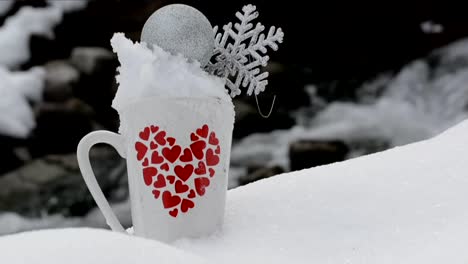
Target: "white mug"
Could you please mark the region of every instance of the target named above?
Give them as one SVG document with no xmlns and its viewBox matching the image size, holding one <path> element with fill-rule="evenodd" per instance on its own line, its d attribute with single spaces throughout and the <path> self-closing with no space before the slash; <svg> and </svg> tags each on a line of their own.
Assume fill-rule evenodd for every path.
<svg viewBox="0 0 468 264">
<path fill-rule="evenodd" d="M 185 237 L 197 237 L 209 235 L 220 227 L 223 221 L 227 186 L 227 182 L 234 117 L 233 104 L 214 97 L 201 98 L 148 98 L 127 106 L 120 111 L 121 128 L 120 134 L 104 131 L 95 131 L 84 137 L 78 145 L 77 156 L 81 172 L 90 191 L 112 230 L 124 232 L 124 229 L 112 211 L 99 186 L 92 170 L 89 159 L 89 149 L 97 143 L 106 143 L 112 145 L 122 157 L 126 158 L 129 181 L 131 211 L 135 235 L 162 241 L 169 242 Z"/>
</svg>

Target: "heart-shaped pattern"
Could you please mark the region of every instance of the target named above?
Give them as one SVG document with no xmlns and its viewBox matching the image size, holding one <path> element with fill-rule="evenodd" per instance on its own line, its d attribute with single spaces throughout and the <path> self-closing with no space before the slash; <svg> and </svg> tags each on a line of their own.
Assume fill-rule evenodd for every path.
<svg viewBox="0 0 468 264">
<path fill-rule="evenodd" d="M 153 195 L 156 200 L 160 199 L 164 208 L 168 210 L 168 214 L 175 218 L 180 215 L 179 212 L 186 213 L 191 209 L 196 208 L 196 198 L 204 195 L 210 185 L 211 178 L 215 177 L 216 172 L 215 166 L 219 164 L 221 151 L 216 133 L 205 124 L 193 132 L 188 134 L 190 138 L 189 146 L 184 148 L 178 144 L 176 138 L 170 136 L 160 126 L 152 125 L 143 128 L 139 133 L 137 142 L 135 143 L 136 157 L 141 164 L 142 168 L 143 181 L 150 189 Z"/>
</svg>

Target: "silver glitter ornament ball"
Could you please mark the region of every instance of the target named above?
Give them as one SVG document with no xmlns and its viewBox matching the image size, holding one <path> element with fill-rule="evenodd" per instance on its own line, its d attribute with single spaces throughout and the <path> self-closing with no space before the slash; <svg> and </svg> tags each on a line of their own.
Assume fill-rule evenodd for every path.
<svg viewBox="0 0 468 264">
<path fill-rule="evenodd" d="M 155 44 L 167 51 L 173 54 L 180 53 L 190 60 L 197 60 L 203 68 L 207 64 L 213 53 L 214 47 L 214 36 L 213 29 L 209 21 L 201 12 L 194 8 L 183 4 L 172 4 L 159 9 L 151 15 L 144 25 L 140 41 L 145 42 L 151 46 Z"/>
</svg>

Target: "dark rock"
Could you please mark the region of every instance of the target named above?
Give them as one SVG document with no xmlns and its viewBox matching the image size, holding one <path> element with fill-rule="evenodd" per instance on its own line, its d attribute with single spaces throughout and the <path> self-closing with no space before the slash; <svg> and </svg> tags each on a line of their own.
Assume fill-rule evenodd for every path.
<svg viewBox="0 0 468 264">
<path fill-rule="evenodd" d="M 24 161 L 18 154 L 15 150 L 20 146 L 24 145 L 24 140 L 14 138 L 6 136 L 0 135 L 0 158 L 1 162 L 0 171 L 0 175 L 6 172 L 10 171 L 19 167 L 23 165 Z"/>
<path fill-rule="evenodd" d="M 73 96 L 73 88 L 78 82 L 80 75 L 77 69 L 65 61 L 61 60 L 62 61 L 52 61 L 48 63 L 44 66 L 46 73 L 45 86 L 43 95 L 45 102 L 62 102 L 69 99 Z"/>
<path fill-rule="evenodd" d="M 115 66 L 115 62 L 116 58 L 112 52 L 104 48 L 98 47 L 77 47 L 73 49 L 72 54 L 70 60 L 72 65 L 74 65 L 80 72 L 88 75 L 92 75 L 102 71 L 106 71 L 110 67 Z"/>
<path fill-rule="evenodd" d="M 54 214 L 61 214 L 67 216 L 82 216 L 95 207 L 95 203 L 88 190 L 80 174 L 75 154 L 59 156 L 48 156 L 34 161 L 0 178 L 0 211 L 14 212 L 31 217 L 38 217 L 45 213 Z M 122 201 L 114 199 L 113 193 L 121 189 L 126 189 L 126 181 L 122 181 L 126 176 L 125 161 L 119 157 L 117 153 L 109 148 L 93 148 L 90 154 L 94 172 L 105 195 L 113 201 Z"/>
<path fill-rule="evenodd" d="M 40 105 L 37 116 L 37 126 L 33 131 L 30 143 L 30 149 L 33 157 L 39 157 L 48 154 L 65 154 L 75 152 L 77 144 L 82 137 L 93 130 L 93 111 L 88 105 L 77 99 L 71 99 L 63 103 L 45 103 Z"/>
<path fill-rule="evenodd" d="M 283 168 L 279 166 L 274 166 L 272 167 L 250 168 L 249 166 L 248 170 L 248 174 L 244 176 L 243 176 L 238 179 L 239 185 L 246 185 L 246 184 L 271 177 L 285 172 Z"/>
<path fill-rule="evenodd" d="M 244 137 L 253 133 L 266 132 L 270 132 L 277 129 L 287 129 L 292 127 L 295 123 L 294 119 L 289 115 L 285 112 L 281 111 L 274 111 L 270 117 L 266 118 L 262 117 L 256 108 L 242 99 L 234 100 L 236 116 L 236 124 L 234 128 L 234 138 L 240 138 Z"/>
<path fill-rule="evenodd" d="M 96 121 L 103 125 L 107 129 L 116 131 L 118 128 L 118 113 L 111 108 L 112 101 L 114 97 L 117 86 L 115 80 L 116 70 L 118 63 L 116 56 L 110 51 L 102 48 L 94 47 L 80 47 L 73 50 L 71 58 L 71 62 L 81 73 L 81 78 L 79 83 L 76 87 L 74 91 L 75 96 L 84 101 L 94 109 Z"/>
<path fill-rule="evenodd" d="M 291 143 L 289 153 L 290 167 L 292 171 L 304 169 L 317 166 L 324 165 L 345 160 L 346 157 L 349 152 L 349 148 L 344 142 L 340 141 L 328 141 L 306 140 L 301 140 Z"/>
</svg>

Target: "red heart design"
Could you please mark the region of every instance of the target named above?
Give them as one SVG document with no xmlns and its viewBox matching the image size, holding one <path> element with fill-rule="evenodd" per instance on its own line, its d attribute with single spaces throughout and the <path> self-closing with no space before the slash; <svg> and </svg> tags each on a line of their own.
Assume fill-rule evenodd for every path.
<svg viewBox="0 0 468 264">
<path fill-rule="evenodd" d="M 198 159 L 200 160 L 203 159 L 204 154 L 203 150 L 204 150 L 206 146 L 206 142 L 204 141 L 198 141 L 196 142 L 191 144 L 190 147 L 192 151 L 194 156 Z"/>
<path fill-rule="evenodd" d="M 208 130 L 209 130 L 207 125 L 203 125 L 202 128 L 196 130 L 197 135 L 202 136 L 200 137 L 206 138 L 208 134 Z"/>
<path fill-rule="evenodd" d="M 167 179 L 171 185 L 172 184 L 175 182 L 175 176 L 173 175 L 169 175 L 171 176 L 167 176 Z"/>
<path fill-rule="evenodd" d="M 157 199 L 158 199 L 160 195 L 160 191 L 158 190 L 153 190 L 152 192 L 156 200 Z"/>
<path fill-rule="evenodd" d="M 198 194 L 198 195 L 202 196 L 205 194 L 206 188 L 207 187 L 209 186 L 210 182 L 209 178 L 203 177 L 201 178 L 196 178 L 195 181 L 195 188 Z"/>
<path fill-rule="evenodd" d="M 181 147 L 177 145 L 171 148 L 167 148 L 167 147 L 163 149 L 162 154 L 170 163 L 174 163 L 179 157 L 179 156 L 181 153 Z"/>
<path fill-rule="evenodd" d="M 219 156 L 215 155 L 212 149 L 208 149 L 206 153 L 206 162 L 208 166 L 214 166 L 218 164 L 219 162 Z"/>
<path fill-rule="evenodd" d="M 192 189 L 191 189 L 187 197 L 192 199 L 196 197 L 195 191 Z"/>
<path fill-rule="evenodd" d="M 146 154 L 147 150 L 148 150 L 147 146 L 140 142 L 136 142 L 135 145 L 135 149 L 137 152 L 137 160 L 139 161 L 143 159 Z"/>
<path fill-rule="evenodd" d="M 192 141 L 196 141 L 200 138 L 194 133 L 193 134 L 192 132 L 190 137 Z"/>
<path fill-rule="evenodd" d="M 172 217 L 177 217 L 178 213 L 178 209 L 176 209 L 178 208 L 174 209 L 170 211 L 169 210 L 169 215 L 174 216 Z"/>
<path fill-rule="evenodd" d="M 150 186 L 152 184 L 153 180 L 152 178 L 158 173 L 157 169 L 154 167 L 147 167 L 143 169 L 143 171 L 144 181 L 147 186 Z"/>
<path fill-rule="evenodd" d="M 182 180 L 185 182 L 192 174 L 194 170 L 194 169 L 193 165 L 189 164 L 183 167 L 179 165 L 177 165 L 174 169 L 175 174 Z"/>
<path fill-rule="evenodd" d="M 164 160 L 164 159 L 161 155 L 160 157 L 158 151 L 153 151 L 151 159 L 152 164 L 159 164 L 163 162 Z"/>
<path fill-rule="evenodd" d="M 167 209 L 169 215 L 175 218 L 179 216 L 179 211 L 185 213 L 196 207 L 196 201 L 198 196 L 203 196 L 206 192 L 210 184 L 210 177 L 214 177 L 216 172 L 214 166 L 219 164 L 221 151 L 219 144 L 219 140 L 214 131 L 210 131 L 209 127 L 206 124 L 189 134 L 191 141 L 188 147 L 184 148 L 177 144 L 174 137 L 167 136 L 167 133 L 160 126 L 151 125 L 144 128 L 139 132 L 139 138 L 143 140 L 135 142 L 135 147 L 137 160 L 141 162 L 143 173 L 143 180 L 145 185 L 150 186 L 154 199 L 160 199 L 164 208 Z M 151 148 L 151 157 L 147 154 Z M 163 173 L 158 174 L 158 168 Z M 154 165 L 160 165 L 157 169 Z M 213 147 L 207 148 L 208 144 Z M 210 176 L 206 175 L 208 170 Z M 190 190 L 190 186 L 195 187 Z M 150 138 L 155 141 L 149 141 Z"/>
<path fill-rule="evenodd" d="M 154 133 L 158 131 L 159 129 L 159 127 L 157 126 L 151 125 L 150 129 L 152 134 L 153 133 Z"/>
<path fill-rule="evenodd" d="M 209 143 L 212 145 L 218 145 L 219 143 L 219 141 L 214 132 L 211 132 L 209 138 Z"/>
<path fill-rule="evenodd" d="M 167 140 L 169 142 L 170 146 L 173 146 L 175 142 L 175 138 L 172 137 L 168 137 Z"/>
<path fill-rule="evenodd" d="M 185 213 L 185 211 L 186 213 L 189 209 L 194 208 L 195 205 L 193 201 L 187 199 L 183 199 L 182 202 L 181 207 L 181 211 Z"/>
<path fill-rule="evenodd" d="M 166 181 L 163 175 L 161 174 L 160 173 L 157 177 L 157 179 L 154 183 L 153 186 L 156 188 L 162 188 L 166 186 Z"/>
<path fill-rule="evenodd" d="M 161 165 L 160 168 L 162 170 L 169 171 L 169 167 L 167 163 L 165 163 Z"/>
<path fill-rule="evenodd" d="M 149 139 L 150 132 L 150 128 L 148 127 L 146 127 L 143 131 L 139 133 L 139 137 L 143 140 L 145 140 L 145 141 Z"/>
<path fill-rule="evenodd" d="M 150 149 L 153 150 L 157 148 L 159 146 L 154 142 L 152 141 L 150 144 Z"/>
<path fill-rule="evenodd" d="M 162 199 L 164 208 L 171 208 L 177 206 L 181 202 L 181 198 L 177 195 L 172 195 L 171 192 L 166 190 L 166 191 L 163 192 Z"/>
<path fill-rule="evenodd" d="M 195 172 L 194 170 L 195 174 L 200 175 L 202 175 L 206 173 L 206 167 L 204 163 L 205 162 L 200 161 L 198 164 L 198 168 L 196 170 L 195 168 Z"/>
<path fill-rule="evenodd" d="M 162 146 L 164 146 L 166 143 L 166 139 L 165 141 L 166 132 L 164 131 L 159 132 L 157 135 L 156 135 L 154 139 L 156 140 L 156 142 Z"/>
<path fill-rule="evenodd" d="M 186 150 L 185 148 L 183 154 L 180 158 L 181 161 L 184 162 L 189 162 L 193 160 L 192 154 L 190 150 L 191 149 L 186 148 Z"/>
<path fill-rule="evenodd" d="M 183 183 L 182 181 L 178 180 L 175 185 L 175 189 L 176 193 L 184 193 L 188 191 L 189 190 L 189 186 L 184 184 Z"/>
</svg>

